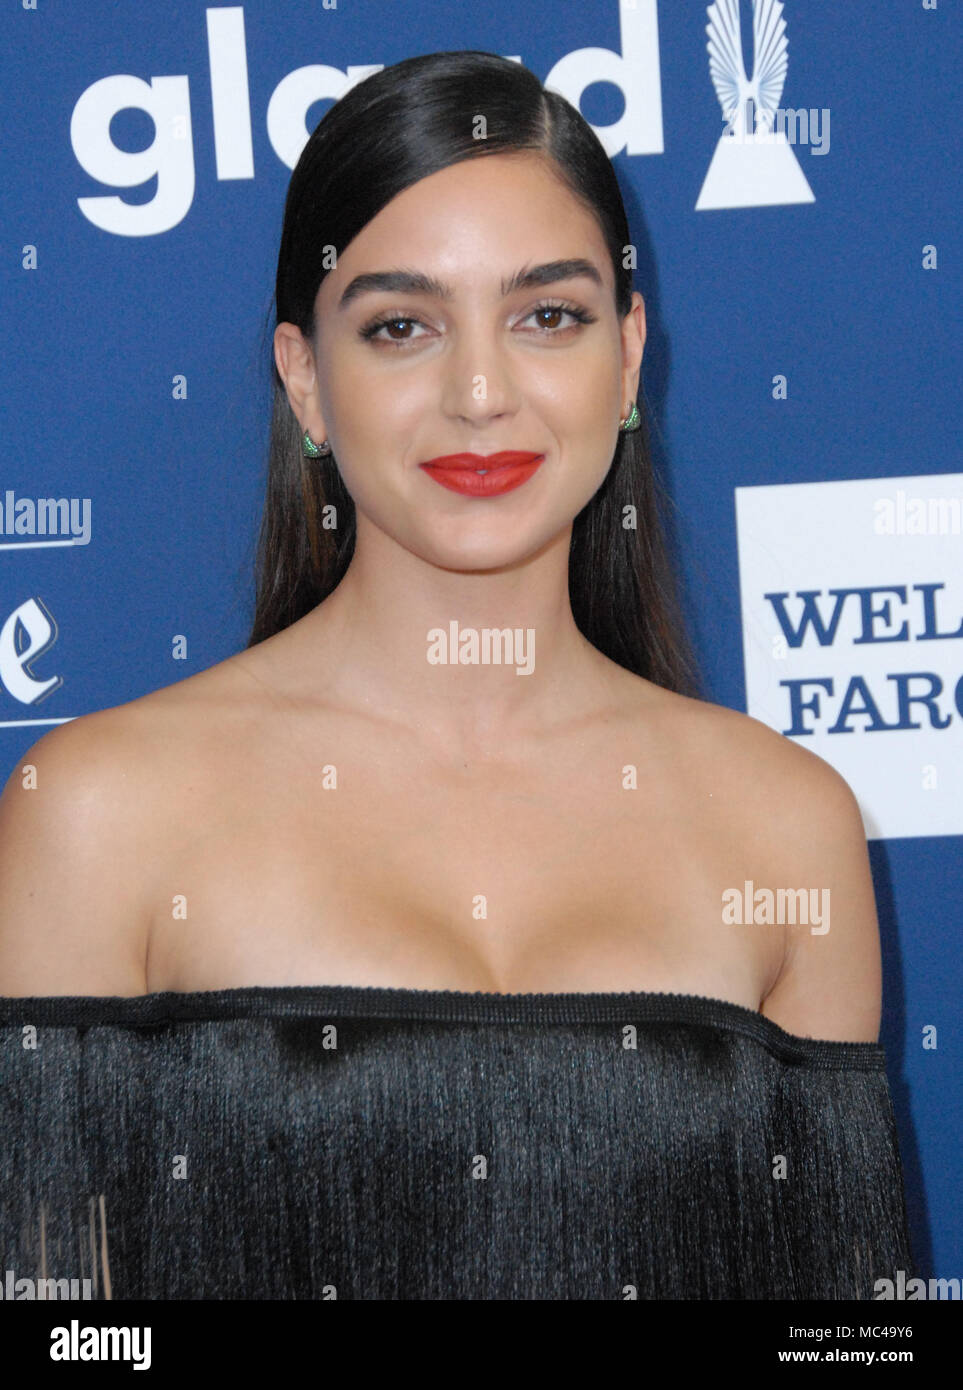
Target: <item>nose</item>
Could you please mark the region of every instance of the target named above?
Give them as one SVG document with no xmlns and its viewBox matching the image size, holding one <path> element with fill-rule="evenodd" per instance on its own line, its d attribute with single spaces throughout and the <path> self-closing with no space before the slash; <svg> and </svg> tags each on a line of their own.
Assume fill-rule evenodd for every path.
<svg viewBox="0 0 963 1390">
<path fill-rule="evenodd" d="M 461 328 L 443 367 L 442 408 L 446 414 L 478 424 L 516 411 L 519 404 L 519 393 L 508 351 L 499 338 L 502 331 L 476 322 L 473 326 Z"/>
</svg>

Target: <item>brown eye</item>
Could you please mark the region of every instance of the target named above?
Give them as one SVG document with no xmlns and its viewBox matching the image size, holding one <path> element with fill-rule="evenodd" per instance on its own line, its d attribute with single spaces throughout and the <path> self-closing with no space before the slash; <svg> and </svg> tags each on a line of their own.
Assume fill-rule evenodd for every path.
<svg viewBox="0 0 963 1390">
<path fill-rule="evenodd" d="M 543 321 L 536 324 L 536 332 L 546 338 L 567 336 L 576 326 L 595 322 L 595 316 L 578 306 L 564 303 L 545 303 L 536 306 L 525 318 L 538 320 L 546 316 L 554 322 L 548 323 Z M 575 321 L 575 323 L 558 322 L 560 317 Z"/>
<path fill-rule="evenodd" d="M 393 316 L 389 317 L 381 317 L 358 331 L 363 339 L 382 343 L 386 342 L 401 346 L 417 340 L 423 335 L 414 335 L 410 332 L 398 334 L 391 332 L 385 334 L 383 330 L 395 330 L 404 325 L 420 325 L 420 321 L 410 317 L 402 316 Z"/>
</svg>

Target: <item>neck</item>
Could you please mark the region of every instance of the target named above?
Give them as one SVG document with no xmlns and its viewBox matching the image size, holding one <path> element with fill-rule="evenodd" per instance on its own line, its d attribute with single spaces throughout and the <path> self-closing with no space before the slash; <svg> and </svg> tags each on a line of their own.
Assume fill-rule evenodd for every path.
<svg viewBox="0 0 963 1390">
<path fill-rule="evenodd" d="M 572 615 L 568 587 L 569 528 L 528 559 L 499 570 L 466 572 L 442 569 L 417 557 L 360 519 L 353 560 L 335 592 L 296 625 L 303 637 L 307 679 L 328 698 L 404 725 L 447 752 L 508 750 L 513 739 L 544 735 L 597 711 L 611 696 L 611 664 L 580 634 Z M 330 664 L 330 652 L 337 652 L 337 666 Z"/>
</svg>

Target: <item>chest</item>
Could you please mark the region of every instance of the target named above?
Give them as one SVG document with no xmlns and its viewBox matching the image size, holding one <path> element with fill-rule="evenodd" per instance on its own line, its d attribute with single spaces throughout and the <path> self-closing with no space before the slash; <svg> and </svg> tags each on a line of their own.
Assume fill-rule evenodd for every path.
<svg viewBox="0 0 963 1390">
<path fill-rule="evenodd" d="M 339 756 L 223 768 L 220 796 L 192 795 L 151 883 L 149 989 L 206 989 L 259 984 L 333 983 L 512 992 L 679 988 L 757 1003 L 759 990 L 776 957 L 774 944 L 720 926 L 721 877 L 732 860 L 732 827 L 711 802 L 694 803 L 692 787 L 640 780 L 616 749 L 568 755 L 506 768 L 484 764 L 441 768 L 394 751 L 341 748 Z"/>
</svg>

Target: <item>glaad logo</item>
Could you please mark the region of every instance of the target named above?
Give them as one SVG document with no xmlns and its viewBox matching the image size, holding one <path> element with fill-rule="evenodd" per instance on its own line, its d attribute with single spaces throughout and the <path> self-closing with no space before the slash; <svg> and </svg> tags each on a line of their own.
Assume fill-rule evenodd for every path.
<svg viewBox="0 0 963 1390">
<path fill-rule="evenodd" d="M 195 188 L 194 140 L 188 75 L 154 76 L 148 81 L 132 74 L 117 74 L 97 80 L 80 95 L 71 117 L 70 139 L 77 162 L 94 179 L 113 188 L 134 188 L 157 178 L 156 192 L 148 203 L 130 204 L 113 194 L 77 198 L 79 211 L 96 227 L 119 236 L 150 236 L 167 232 L 179 224 L 191 209 Z M 660 154 L 664 152 L 657 0 L 623 0 L 619 7 L 620 51 L 591 46 L 565 54 L 550 71 L 544 83 L 578 108 L 584 91 L 594 83 L 607 83 L 621 89 L 625 111 L 614 124 L 594 128 L 608 154 Z M 251 107 L 243 6 L 209 7 L 206 12 L 214 150 L 218 180 L 254 178 Z M 292 170 L 309 136 L 306 118 L 311 107 L 322 100 L 337 100 L 365 77 L 381 70 L 385 64 L 348 65 L 345 71 L 322 63 L 297 68 L 281 80 L 268 101 L 266 120 L 268 138 L 278 158 Z M 129 107 L 146 112 L 155 126 L 152 145 L 135 153 L 117 148 L 110 136 L 111 119 Z"/>
<path fill-rule="evenodd" d="M 707 26 L 710 75 L 727 124 L 719 141 L 696 204 L 696 211 L 815 202 L 815 198 L 785 132 L 786 117 L 798 114 L 778 111 L 788 65 L 783 4 L 778 0 L 752 0 L 753 40 L 753 78 L 746 76 L 740 25 L 740 0 L 717 0 L 706 10 L 710 21 Z"/>
</svg>

